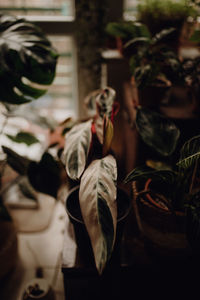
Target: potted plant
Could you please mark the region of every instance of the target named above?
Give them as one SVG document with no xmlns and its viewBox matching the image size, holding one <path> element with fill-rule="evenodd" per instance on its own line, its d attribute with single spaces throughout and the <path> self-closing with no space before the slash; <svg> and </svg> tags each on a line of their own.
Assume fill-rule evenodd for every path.
<svg viewBox="0 0 200 300">
<path fill-rule="evenodd" d="M 0 39 L 0 45 L 1 61 L 0 65 L 1 71 L 0 77 L 1 81 L 0 92 L 0 100 L 3 108 L 2 115 L 4 118 L 4 122 L 2 125 L 1 135 L 4 135 L 15 143 L 23 143 L 31 145 L 40 141 L 34 135 L 26 131 L 20 131 L 14 136 L 6 132 L 8 120 L 13 117 L 18 116 L 32 120 L 43 126 L 52 130 L 51 122 L 45 121 L 43 117 L 37 116 L 33 109 L 28 111 L 26 104 L 39 98 L 48 90 L 43 87 L 45 86 L 48 88 L 54 79 L 58 55 L 45 35 L 37 26 L 23 19 L 16 18 L 12 16 L 0 15 L 0 26 L 1 30 Z M 27 158 L 24 158 L 12 150 L 2 144 L 2 149 L 7 155 L 7 162 L 18 172 L 22 175 L 29 174 L 33 176 L 33 169 L 36 168 L 36 164 L 42 166 L 52 166 L 53 157 L 46 150 L 41 158 L 41 162 L 34 162 Z M 24 110 L 20 113 L 16 108 L 23 105 Z M 55 191 L 51 193 L 55 195 Z M 42 171 L 40 167 L 40 172 Z"/>
<path fill-rule="evenodd" d="M 150 31 L 152 35 L 154 35 L 164 29 L 173 28 L 177 29 L 168 37 L 166 41 L 177 48 L 179 45 L 184 25 L 188 23 L 190 17 L 194 23 L 197 16 L 197 12 L 196 8 L 192 4 L 190 0 L 181 0 L 177 1 L 169 0 L 160 1 L 156 0 L 144 0 L 139 3 L 137 9 L 137 19 L 146 25 Z"/>
<path fill-rule="evenodd" d="M 137 167 L 128 174 L 125 180 L 126 183 L 133 182 L 133 192 L 137 214 L 138 224 L 150 250 L 154 254 L 156 259 L 161 258 L 167 259 L 168 258 L 177 260 L 182 258 L 191 254 L 191 247 L 197 249 L 200 240 L 199 231 L 199 160 L 200 136 L 198 135 L 188 140 L 183 146 L 180 152 L 180 156 L 178 162 L 170 166 L 157 163 L 148 162 L 146 165 Z"/>
<path fill-rule="evenodd" d="M 67 175 L 73 180 L 77 181 L 78 186 L 69 193 L 66 204 L 67 209 L 70 219 L 74 225 L 75 217 L 79 219 L 79 226 L 85 226 L 90 240 L 91 246 L 87 242 L 87 238 L 83 242 L 84 246 L 90 248 L 92 245 L 92 251 L 94 258 L 96 268 L 99 274 L 101 274 L 109 262 L 114 251 L 117 232 L 117 219 L 124 218 L 128 212 L 130 204 L 129 198 L 124 191 L 120 191 L 117 187 L 117 163 L 114 154 L 111 150 L 111 145 L 113 134 L 113 121 L 118 109 L 114 101 L 115 97 L 115 91 L 111 88 L 100 89 L 93 98 L 96 104 L 96 112 L 95 116 L 77 124 L 66 134 L 65 138 L 66 142 L 61 156 L 61 160 L 66 168 Z M 74 226 L 78 247 L 83 259 L 83 252 L 80 248 L 80 237 L 82 231 L 77 234 L 76 223 Z M 80 205 L 81 215 L 74 215 L 79 209 Z M 88 260 L 93 260 L 92 256 L 89 254 Z"/>
<path fill-rule="evenodd" d="M 116 112 L 115 92 L 111 87 L 107 87 L 101 90 L 91 93 L 91 98 L 86 101 L 93 107 L 89 100 L 94 101 L 96 108 L 96 112 L 93 117 L 75 125 L 65 136 L 66 141 L 61 156 L 62 161 L 66 168 L 67 175 L 73 180 L 77 181 L 78 186 L 68 194 L 66 205 L 71 221 L 72 219 L 71 204 L 67 203 L 73 201 L 75 211 L 80 206 L 82 217 L 91 242 L 93 253 L 97 270 L 101 274 L 108 263 L 110 259 L 115 242 L 116 230 L 118 229 L 117 210 L 119 214 L 120 200 L 120 183 L 117 179 L 117 163 L 112 148 L 113 126 L 114 116 Z M 175 147 L 179 136 L 179 131 L 168 119 L 154 112 L 138 107 L 137 110 L 136 125 L 142 137 L 148 144 L 157 149 L 164 155 L 168 155 Z M 166 147 L 164 140 L 156 143 L 161 134 L 157 128 L 162 122 L 162 130 L 168 137 L 169 147 Z M 79 238 L 83 233 L 77 233 L 75 228 L 77 243 Z M 123 196 L 125 204 L 126 196 Z M 76 192 L 76 197 L 72 196 Z M 106 235 L 104 232 L 107 227 Z M 92 260 L 90 255 L 89 260 Z"/>
<path fill-rule="evenodd" d="M 29 144 L 36 142 L 36 138 L 31 134 L 27 132 L 20 132 L 15 136 L 11 136 L 6 130 L 8 126 L 8 120 L 14 113 L 17 106 L 24 104 L 24 118 L 28 117 L 25 113 L 25 104 L 34 101 L 45 93 L 47 89 L 41 88 L 41 85 L 48 87 L 53 81 L 55 74 L 58 55 L 45 35 L 37 26 L 23 19 L 5 15 L 0 15 L 0 86 L 1 115 L 4 120 L 1 124 L 1 137 L 3 142 L 3 135 L 17 142 L 23 142 Z M 17 252 L 17 235 L 15 226 L 11 217 L 5 205 L 4 192 L 9 188 L 10 184 L 5 183 L 5 171 L 8 164 L 9 164 L 22 175 L 30 178 L 34 178 L 38 182 L 38 176 L 41 170 L 36 172 L 36 165 L 42 165 L 42 171 L 47 165 L 52 171 L 53 157 L 49 154 L 44 154 L 40 162 L 35 162 L 21 156 L 1 143 L 2 150 L 1 153 L 1 159 L 0 180 L 1 184 L 0 197 L 0 219 L 1 225 L 0 242 L 1 246 L 0 257 L 2 267 L 0 275 L 1 278 L 7 274 L 15 264 Z M 22 190 L 26 196 L 33 197 L 32 200 L 37 201 L 35 197 L 35 189 L 22 186 Z M 11 184 L 16 183 L 15 179 Z M 46 188 L 44 192 L 48 192 Z M 36 183 L 35 188 L 38 188 Z"/>
</svg>

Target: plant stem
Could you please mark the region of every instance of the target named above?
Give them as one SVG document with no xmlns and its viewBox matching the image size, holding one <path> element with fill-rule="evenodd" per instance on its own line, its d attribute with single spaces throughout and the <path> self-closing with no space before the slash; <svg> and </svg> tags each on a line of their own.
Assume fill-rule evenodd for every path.
<svg viewBox="0 0 200 300">
<path fill-rule="evenodd" d="M 194 182 L 197 170 L 198 160 L 198 158 L 195 163 L 194 170 L 193 170 L 191 182 L 189 190 L 189 194 L 191 194 L 194 184 Z"/>
</svg>

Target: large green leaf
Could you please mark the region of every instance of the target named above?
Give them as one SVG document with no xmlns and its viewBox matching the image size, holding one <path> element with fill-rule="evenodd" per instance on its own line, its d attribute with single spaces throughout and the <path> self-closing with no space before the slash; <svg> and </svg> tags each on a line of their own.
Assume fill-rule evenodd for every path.
<svg viewBox="0 0 200 300">
<path fill-rule="evenodd" d="M 170 119 L 156 112 L 150 110 L 150 109 L 140 107 L 137 109 L 136 122 L 137 129 L 140 135 L 144 142 L 160 154 L 164 156 L 168 156 L 168 155 L 172 154 L 175 149 L 180 135 L 180 131 Z"/>
<path fill-rule="evenodd" d="M 32 83 L 47 85 L 51 84 L 54 78 L 56 65 L 58 56 L 51 44 L 42 31 L 35 25 L 23 19 L 19 19 L 12 16 L 1 15 L 0 18 L 0 101 L 15 104 L 25 103 L 37 98 L 44 94 L 46 90 L 36 87 L 34 87 Z"/>
<path fill-rule="evenodd" d="M 199 135 L 190 139 L 186 142 L 185 143 L 181 149 L 179 163 L 178 161 L 177 165 L 182 168 L 187 169 L 194 165 L 199 158 L 200 156 L 200 135 Z"/>
<path fill-rule="evenodd" d="M 117 214 L 116 191 L 117 170 L 116 161 L 112 155 L 108 155 L 102 159 L 93 161 L 86 170 L 81 178 L 79 198 L 82 215 L 90 238 L 93 250 L 96 266 L 99 273 L 101 274 L 107 262 L 110 258 L 113 248 L 115 239 L 116 231 Z"/>
<path fill-rule="evenodd" d="M 62 156 L 62 161 L 64 164 L 66 168 L 67 173 L 70 178 L 75 180 L 79 179 L 83 172 L 85 168 L 90 147 L 92 138 L 92 134 L 91 130 L 92 120 L 89 120 L 89 121 L 75 125 L 66 135 L 65 138 L 65 145 L 64 150 Z"/>
</svg>

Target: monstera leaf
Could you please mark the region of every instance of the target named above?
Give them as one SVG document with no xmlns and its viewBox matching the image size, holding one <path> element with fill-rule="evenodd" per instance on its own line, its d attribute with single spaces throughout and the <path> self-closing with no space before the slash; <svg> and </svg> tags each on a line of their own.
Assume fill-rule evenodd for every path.
<svg viewBox="0 0 200 300">
<path fill-rule="evenodd" d="M 156 112 L 150 110 L 146 108 L 142 108 L 138 107 L 137 111 L 136 120 L 136 126 L 141 137 L 143 141 L 157 152 L 163 156 L 167 156 L 173 153 L 176 147 L 180 134 L 180 132 L 173 122 L 164 116 Z"/>
<path fill-rule="evenodd" d="M 52 47 L 49 41 L 38 27 L 24 19 L 18 19 L 12 16 L 1 15 L 0 18 L 0 101 L 3 102 L 13 104 L 20 104 L 28 102 L 39 97 L 44 94 L 47 90 L 36 87 L 34 87 L 32 83 L 47 85 L 51 84 L 54 78 L 57 59 L 58 56 L 56 52 Z"/>
<path fill-rule="evenodd" d="M 85 168 L 90 147 L 92 139 L 92 134 L 91 130 L 92 120 L 89 120 L 89 121 L 81 123 L 76 125 L 66 134 L 65 139 L 66 140 L 64 150 L 62 156 L 62 161 L 66 168 L 67 173 L 70 178 L 75 180 L 79 179 L 83 172 Z"/>
<path fill-rule="evenodd" d="M 117 170 L 116 161 L 112 155 L 110 155 L 98 160 L 94 160 L 85 171 L 81 179 L 79 197 L 80 205 L 84 222 L 86 226 L 91 242 L 95 259 L 96 266 L 99 273 L 101 274 L 105 266 L 111 255 L 113 248 L 115 239 L 116 231 L 117 214 L 116 191 Z"/>
</svg>

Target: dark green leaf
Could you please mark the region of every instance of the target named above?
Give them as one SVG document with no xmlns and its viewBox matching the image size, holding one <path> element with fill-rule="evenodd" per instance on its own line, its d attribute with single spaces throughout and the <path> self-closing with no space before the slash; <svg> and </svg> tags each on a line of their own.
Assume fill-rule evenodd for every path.
<svg viewBox="0 0 200 300">
<path fill-rule="evenodd" d="M 18 132 L 16 136 L 12 136 L 7 134 L 6 136 L 13 141 L 17 143 L 24 143 L 29 146 L 33 144 L 38 143 L 39 141 L 33 134 L 26 132 Z"/>
<path fill-rule="evenodd" d="M 38 191 L 49 195 L 55 197 L 57 196 L 58 189 L 60 186 L 61 182 L 60 171 L 60 167 L 57 161 L 56 161 L 52 155 L 46 152 L 47 153 L 44 153 L 40 161 L 41 162 L 31 162 L 28 168 L 27 174 L 30 182 L 33 187 Z"/>
<path fill-rule="evenodd" d="M 27 158 L 21 156 L 14 151 L 8 148 L 9 147 L 2 146 L 3 151 L 7 154 L 7 163 L 17 172 L 21 175 L 25 175 L 27 171 L 29 165 L 31 161 Z"/>
<path fill-rule="evenodd" d="M 23 19 L 18 19 L 12 16 L 0 15 L 0 97 L 0 101 L 15 104 L 25 103 L 37 98 L 44 94 L 46 90 L 33 87 L 32 82 L 44 85 L 48 85 L 52 83 L 55 75 L 55 70 L 58 56 L 51 44 L 42 31 L 35 25 Z M 28 83 L 25 83 L 24 78 L 25 78 Z"/>
<path fill-rule="evenodd" d="M 141 107 L 137 109 L 136 122 L 137 129 L 141 137 L 146 144 L 152 148 L 161 155 L 166 156 L 171 155 L 174 151 L 176 147 L 180 134 L 179 130 L 171 120 L 160 114 L 156 112 L 150 110 L 146 108 L 141 108 Z"/>
</svg>

